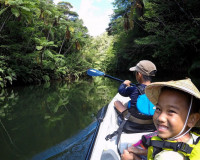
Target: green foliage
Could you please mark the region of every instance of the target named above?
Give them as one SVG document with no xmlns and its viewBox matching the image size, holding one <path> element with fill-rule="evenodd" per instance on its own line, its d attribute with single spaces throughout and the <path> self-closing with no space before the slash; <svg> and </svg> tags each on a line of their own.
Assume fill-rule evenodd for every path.
<svg viewBox="0 0 200 160">
<path fill-rule="evenodd" d="M 20 13 L 18 9 L 16 8 L 11 8 L 11 11 L 13 15 L 14 13 L 15 17 L 19 17 L 20 15 Z"/>
<path fill-rule="evenodd" d="M 189 1 L 178 1 L 174 0 L 170 1 L 166 0 L 161 1 L 157 0 L 144 0 L 143 15 L 138 17 L 137 6 L 133 12 L 131 8 L 136 3 L 143 1 L 141 0 L 137 1 L 135 0 L 114 0 L 115 9 L 111 21 L 107 30 L 110 35 L 116 35 L 113 49 L 116 59 L 116 70 L 121 71 L 127 71 L 128 68 L 142 59 L 148 59 L 154 61 L 159 71 L 178 71 L 182 73 L 186 73 L 196 69 L 199 62 L 196 60 L 200 58 L 199 50 L 200 52 L 200 43 L 199 38 L 200 32 L 199 28 L 200 24 L 199 20 L 200 10 L 196 6 L 200 5 L 199 0 Z M 133 26 L 131 29 L 130 25 L 133 21 Z"/>
<path fill-rule="evenodd" d="M 175 69 L 181 71 L 187 72 L 197 58 L 199 57 L 198 50 L 200 44 L 198 38 L 199 33 L 200 35 L 199 26 L 200 24 L 193 19 L 200 16 L 200 12 L 194 7 L 200 5 L 200 2 L 195 0 L 186 2 L 182 1 L 170 1 L 170 3 L 167 3 L 168 1 L 149 0 L 148 3 L 149 4 L 144 17 L 143 21 L 145 21 L 145 29 L 149 34 L 154 36 L 156 40 L 156 46 L 153 56 L 157 61 L 159 58 L 158 65 L 162 66 L 162 69 L 169 70 L 173 70 Z M 152 15 L 152 8 L 154 12 Z"/>
<path fill-rule="evenodd" d="M 53 1 L 46 0 L 8 0 L 0 1 L 0 57 L 0 86 L 5 87 L 7 83 L 11 84 L 16 81 L 24 83 L 29 83 L 46 81 L 63 78 L 70 79 L 78 78 L 83 75 L 88 68 L 95 68 L 104 71 L 121 72 L 126 71 L 133 65 L 142 59 L 148 59 L 154 61 L 159 71 L 163 70 L 172 71 L 174 70 L 186 73 L 196 69 L 198 64 L 200 46 L 200 42 L 199 38 L 200 32 L 199 28 L 200 22 L 199 18 L 200 12 L 197 8 L 200 4 L 199 0 L 187 1 L 170 1 L 165 0 L 161 1 L 157 0 L 115 0 L 113 4 L 115 7 L 108 30 L 108 35 L 104 34 L 95 38 L 89 37 L 87 28 L 83 26 L 83 21 L 79 19 L 77 13 L 71 11 L 72 5 L 68 2 L 61 2 L 54 6 Z"/>
<path fill-rule="evenodd" d="M 45 75 L 42 77 L 45 82 L 48 82 L 50 79 L 51 78 L 47 75 Z"/>
<path fill-rule="evenodd" d="M 114 63 L 113 44 L 113 37 L 111 36 L 109 36 L 105 33 L 97 37 L 91 39 L 91 42 L 88 42 L 84 48 L 83 51 L 83 55 L 84 55 L 86 60 L 90 63 L 90 68 L 94 68 L 99 69 L 103 71 L 111 71 L 113 67 Z"/>
<path fill-rule="evenodd" d="M 0 15 L 7 10 L 8 7 L 5 8 L 0 11 Z"/>
<path fill-rule="evenodd" d="M 16 73 L 8 66 L 6 62 L 7 62 L 8 58 L 5 56 L 0 56 L 0 88 L 6 87 L 6 85 L 9 81 L 10 84 L 12 84 L 13 80 L 16 80 Z"/>
<path fill-rule="evenodd" d="M 43 81 L 48 81 L 51 79 L 57 79 L 74 76 L 77 77 L 85 72 L 86 64 L 85 60 L 81 57 L 78 62 L 77 60 L 81 55 L 81 49 L 85 44 L 89 36 L 87 34 L 87 28 L 84 27 L 82 20 L 79 20 L 77 13 L 69 10 L 73 7 L 67 2 L 61 2 L 57 5 L 54 5 L 52 1 L 46 0 L 31 0 L 33 1 L 25 0 L 5 0 L 0 2 L 0 42 L 1 40 L 0 49 L 0 83 L 1 87 L 5 87 L 8 82 L 12 84 L 13 80 L 24 83 L 31 83 L 35 82 L 39 83 Z M 83 67 L 77 67 L 72 70 L 73 66 L 80 66 L 84 63 Z M 73 62 L 68 60 L 74 58 Z"/>
</svg>

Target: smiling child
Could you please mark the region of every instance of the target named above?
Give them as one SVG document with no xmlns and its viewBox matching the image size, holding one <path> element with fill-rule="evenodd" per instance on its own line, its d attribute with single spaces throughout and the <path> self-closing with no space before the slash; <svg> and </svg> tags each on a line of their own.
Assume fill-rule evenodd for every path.
<svg viewBox="0 0 200 160">
<path fill-rule="evenodd" d="M 145 92 L 150 101 L 156 106 L 156 110 L 153 116 L 153 120 L 157 130 L 157 136 L 147 139 L 143 139 L 143 143 L 148 149 L 148 160 L 167 160 L 171 159 L 176 160 L 200 160 L 200 153 L 199 155 L 200 148 L 199 135 L 196 133 L 190 131 L 194 127 L 200 127 L 200 111 L 199 113 L 200 105 L 200 93 L 191 81 L 190 79 L 184 79 L 184 80 L 164 82 L 159 82 L 153 83 L 146 87 Z M 139 158 L 133 154 L 138 154 L 134 150 L 128 149 L 122 155 L 122 160 L 133 159 L 137 159 Z"/>
</svg>

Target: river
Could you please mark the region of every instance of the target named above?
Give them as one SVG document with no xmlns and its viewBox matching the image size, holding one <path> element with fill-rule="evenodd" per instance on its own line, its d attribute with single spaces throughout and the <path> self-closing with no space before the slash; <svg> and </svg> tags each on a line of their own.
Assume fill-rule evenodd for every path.
<svg viewBox="0 0 200 160">
<path fill-rule="evenodd" d="M 34 160 L 40 160 L 47 159 L 56 160 L 60 159 L 81 160 L 85 158 L 96 124 L 96 115 L 99 109 L 109 103 L 109 102 L 117 92 L 117 89 L 120 83 L 111 79 L 102 77 L 95 77 L 87 79 L 80 79 L 70 83 L 62 81 L 47 83 L 40 85 L 35 85 L 11 87 L 0 91 L 0 132 L 1 136 L 0 141 L 0 159 L 5 160 L 25 160 L 29 159 Z M 124 78 L 118 76 L 118 78 Z"/>
<path fill-rule="evenodd" d="M 66 159 L 83 159 L 83 154 L 87 152 L 87 148 L 89 144 L 93 129 L 95 128 L 95 117 L 99 109 L 104 106 L 110 101 L 117 91 L 118 82 L 112 80 L 96 77 L 93 82 L 92 79 L 82 80 L 78 80 L 71 83 L 63 82 L 53 82 L 40 85 L 20 86 L 4 89 L 6 90 L 1 90 L 0 99 L 0 132 L 1 136 L 0 141 L 0 159 L 5 160 L 42 159 L 49 159 L 47 158 L 55 159 L 58 155 L 60 156 L 64 155 Z M 88 127 L 89 125 L 89 129 L 85 130 Z"/>
</svg>

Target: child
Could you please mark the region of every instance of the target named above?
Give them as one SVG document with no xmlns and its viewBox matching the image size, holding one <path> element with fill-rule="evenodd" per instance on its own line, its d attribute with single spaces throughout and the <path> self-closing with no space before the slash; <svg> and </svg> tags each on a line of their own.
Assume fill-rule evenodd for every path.
<svg viewBox="0 0 200 160">
<path fill-rule="evenodd" d="M 146 60 L 142 60 L 134 67 L 132 67 L 128 70 L 133 71 L 135 71 L 135 77 L 137 81 L 139 84 L 135 86 L 130 86 L 131 82 L 132 81 L 126 80 L 120 85 L 120 86 L 118 90 L 119 94 L 126 97 L 130 97 L 130 105 L 126 106 L 119 101 L 117 101 L 113 104 L 115 104 L 115 108 L 121 113 L 125 111 L 128 107 L 129 109 L 131 108 L 133 110 L 129 110 L 133 116 L 137 111 L 138 113 L 138 110 L 136 106 L 137 100 L 139 96 L 139 95 L 143 94 L 144 90 L 147 85 L 151 84 L 152 78 L 154 75 L 155 77 L 156 70 L 156 66 L 150 61 Z M 149 111 L 150 113 L 148 114 L 152 115 L 154 114 L 153 105 Z M 141 117 L 137 117 L 137 114 L 136 117 L 139 118 Z M 144 113 L 145 115 L 145 112 Z"/>
<path fill-rule="evenodd" d="M 200 127 L 200 93 L 189 78 L 184 80 L 152 83 L 152 84 L 146 87 L 145 92 L 147 96 L 152 103 L 156 105 L 156 110 L 153 116 L 153 120 L 157 130 L 157 136 L 153 136 L 152 138 L 146 139 L 143 140 L 143 144 L 148 148 L 148 155 L 147 153 L 148 160 L 167 160 L 171 159 L 176 160 L 200 160 L 200 153 L 199 155 L 200 147 L 199 137 L 196 133 L 189 131 L 194 127 Z M 127 150 L 126 149 L 122 155 L 121 154 L 122 160 L 136 159 L 139 160 L 140 158 L 135 154 L 145 154 L 146 150 L 141 151 L 134 147 L 132 147 Z"/>
</svg>

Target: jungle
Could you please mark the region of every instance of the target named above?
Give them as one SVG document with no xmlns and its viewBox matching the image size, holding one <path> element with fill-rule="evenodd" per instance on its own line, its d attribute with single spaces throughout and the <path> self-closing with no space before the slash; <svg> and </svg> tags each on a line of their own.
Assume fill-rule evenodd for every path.
<svg viewBox="0 0 200 160">
<path fill-rule="evenodd" d="M 51 80 L 65 79 L 69 81 L 84 76 L 87 69 L 92 68 L 100 69 L 107 72 L 126 72 L 130 66 L 134 65 L 138 61 L 142 59 L 149 59 L 156 63 L 159 73 L 169 73 L 173 72 L 199 77 L 198 71 L 200 67 L 200 42 L 199 38 L 200 32 L 199 28 L 200 24 L 200 11 L 198 7 L 200 3 L 198 0 L 189 1 L 185 0 L 165 0 L 161 1 L 157 0 L 114 0 L 113 5 L 115 8 L 110 20 L 109 26 L 104 34 L 96 37 L 93 37 L 88 34 L 88 30 L 83 24 L 77 13 L 71 10 L 73 6 L 68 2 L 60 2 L 56 5 L 50 0 L 0 0 L 0 87 L 3 88 L 10 85 L 21 84 L 29 84 L 47 82 Z"/>
</svg>

